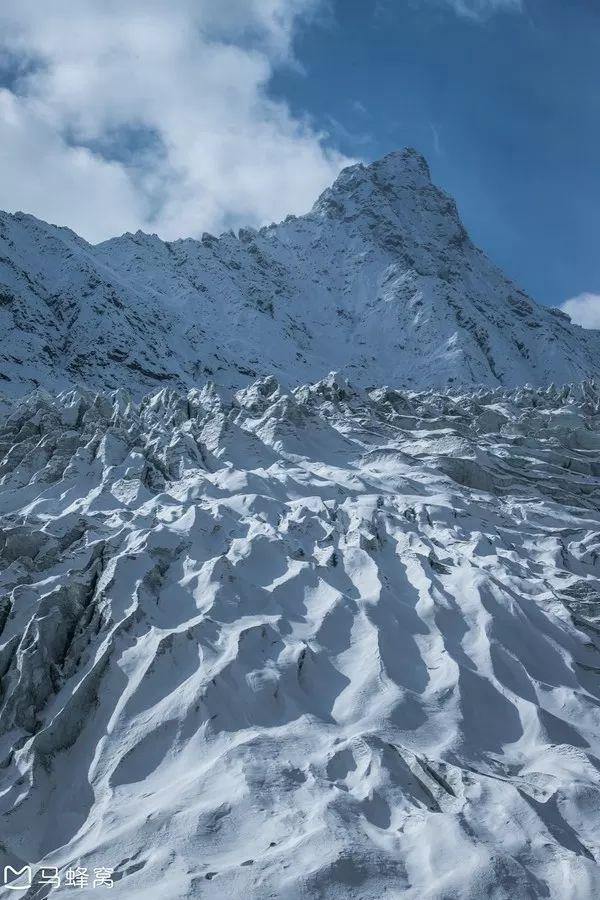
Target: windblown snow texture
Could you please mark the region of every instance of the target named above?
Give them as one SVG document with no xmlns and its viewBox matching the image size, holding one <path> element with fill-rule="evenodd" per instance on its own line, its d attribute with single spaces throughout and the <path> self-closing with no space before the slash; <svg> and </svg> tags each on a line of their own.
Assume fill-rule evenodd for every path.
<svg viewBox="0 0 600 900">
<path fill-rule="evenodd" d="M 340 898 L 430 900 L 465 898 L 592 900 L 600 895 L 600 513 L 600 387 L 588 381 L 579 387 L 444 393 L 356 389 L 338 376 L 290 391 L 269 377 L 233 394 L 210 386 L 184 394 L 165 389 L 136 403 L 125 393 L 67 392 L 4 402 L 0 431 L 2 540 L 0 804 L 3 864 L 24 863 L 115 867 L 114 898 L 162 898 Z M 538 336 L 576 333 L 533 308 L 518 321 L 539 320 Z M 65 279 L 92 251 L 68 237 L 79 250 L 64 260 Z M 314 215 L 288 229 L 318 229 Z M 425 352 L 431 378 L 441 371 Z M 110 378 L 124 377 L 123 363 L 111 369 Z M 127 278 L 137 279 L 134 249 Z M 155 240 L 157 258 L 171 252 Z M 91 886 L 77 896 L 98 898 Z M 363 169 L 343 177 L 364 179 Z M 253 246 L 269 243 L 269 230 Z"/>
<path fill-rule="evenodd" d="M 467 385 L 505 386 L 561 384 L 597 376 L 600 366 L 600 334 L 574 326 L 563 312 L 538 306 L 514 285 L 469 240 L 452 199 L 432 184 L 425 159 L 408 149 L 369 165 L 346 168 L 307 215 L 257 230 L 249 228 L 215 237 L 167 242 L 138 231 L 92 247 L 68 229 L 45 224 L 28 215 L 0 215 L 0 389 L 14 397 L 40 386 L 58 391 L 75 385 L 98 389 L 128 388 L 137 398 L 166 386 L 187 389 L 209 380 L 237 388 L 270 373 L 289 388 L 320 379 L 334 368 L 358 385 L 421 388 Z"/>
</svg>

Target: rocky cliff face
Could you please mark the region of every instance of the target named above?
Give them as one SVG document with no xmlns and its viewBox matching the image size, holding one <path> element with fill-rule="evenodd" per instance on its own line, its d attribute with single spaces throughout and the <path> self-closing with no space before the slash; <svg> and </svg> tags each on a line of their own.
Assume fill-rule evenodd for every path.
<svg viewBox="0 0 600 900">
<path fill-rule="evenodd" d="M 536 386 L 580 380 L 599 372 L 600 335 L 572 325 L 561 312 L 538 306 L 504 276 L 469 240 L 452 199 L 432 184 L 425 160 L 411 149 L 389 155 L 369 166 L 358 165 L 345 169 L 308 214 L 257 230 L 169 242 L 138 232 L 92 246 L 67 229 L 54 227 L 23 214 L 0 215 L 0 388 L 14 397 L 41 384 L 54 390 L 77 385 L 107 389 L 126 386 L 137 396 L 160 387 L 189 387 L 210 380 L 237 388 L 259 375 L 271 374 L 289 386 L 320 378 L 334 368 L 361 386 L 384 384 L 416 388 L 461 385 L 514 386 L 528 382 Z"/>
</svg>

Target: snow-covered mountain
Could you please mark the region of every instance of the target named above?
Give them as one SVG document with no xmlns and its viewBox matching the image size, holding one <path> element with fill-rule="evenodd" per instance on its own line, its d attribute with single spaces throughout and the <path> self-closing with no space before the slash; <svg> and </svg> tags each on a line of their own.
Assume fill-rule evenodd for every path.
<svg viewBox="0 0 600 900">
<path fill-rule="evenodd" d="M 125 386 L 137 396 L 164 386 L 188 388 L 210 379 L 235 388 L 260 375 L 272 374 L 289 387 L 317 379 L 336 369 L 363 387 L 382 384 L 417 388 L 477 384 L 503 386 L 560 384 L 596 375 L 600 366 L 600 333 L 581 330 L 559 311 L 537 305 L 502 274 L 469 240 L 452 199 L 432 184 L 426 161 L 413 150 L 404 150 L 365 167 L 361 164 L 345 169 L 308 214 L 257 230 L 169 242 L 138 231 L 92 247 L 68 229 L 55 227 L 23 214 L 0 214 L 0 388 L 13 397 L 41 385 L 55 390 L 76 385 L 108 389 Z"/>
<path fill-rule="evenodd" d="M 63 884 L 49 896 L 97 899 L 105 888 L 93 886 L 95 868 L 110 867 L 118 900 L 307 900 L 451 900 L 595 900 L 600 894 L 600 387 L 591 383 L 565 389 L 496 391 L 449 395 L 357 390 L 338 377 L 288 392 L 267 378 L 231 396 L 210 386 L 181 395 L 165 390 L 137 404 L 124 394 L 37 394 L 2 408 L 0 632 L 0 867 L 32 865 L 36 885 L 43 866 L 57 866 Z M 69 888 L 65 879 L 79 867 L 90 874 L 88 886 Z M 48 888 L 32 887 L 26 899 L 48 897 Z"/>
<path fill-rule="evenodd" d="M 468 239 L 452 200 L 431 184 L 426 162 L 412 150 L 345 170 L 307 214 L 263 229 L 168 243 L 140 232 L 91 246 L 71 232 L 20 214 L 0 217 L 0 872 L 31 866 L 33 885 L 19 894 L 28 900 L 102 896 L 94 872 L 108 872 L 118 900 L 538 900 L 596 900 L 600 895 L 600 388 L 600 332 L 582 331 L 559 312 L 538 306 L 504 277 Z"/>
</svg>

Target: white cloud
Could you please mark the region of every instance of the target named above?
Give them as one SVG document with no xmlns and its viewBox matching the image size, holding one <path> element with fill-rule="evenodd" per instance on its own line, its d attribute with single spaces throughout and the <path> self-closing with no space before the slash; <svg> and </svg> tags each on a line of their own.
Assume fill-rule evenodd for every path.
<svg viewBox="0 0 600 900">
<path fill-rule="evenodd" d="M 400 0 L 415 7 L 430 7 L 434 5 L 451 9 L 458 15 L 477 22 L 483 22 L 495 14 L 504 12 L 519 13 L 525 11 L 526 0 Z M 375 18 L 389 15 L 399 0 L 377 0 L 374 9 Z"/>
<path fill-rule="evenodd" d="M 573 322 L 585 328 L 592 329 L 600 329 L 600 294 L 587 293 L 583 293 L 564 302 L 560 308 L 571 317 Z"/>
<path fill-rule="evenodd" d="M 452 7 L 457 14 L 475 20 L 483 20 L 496 13 L 503 12 L 521 12 L 524 8 L 524 0 L 439 0 L 443 3 Z"/>
<path fill-rule="evenodd" d="M 73 228 L 93 241 L 139 226 L 168 238 L 278 219 L 290 212 L 302 212 L 349 160 L 327 147 L 324 138 L 309 121 L 294 117 L 287 106 L 268 97 L 267 87 L 276 65 L 293 64 L 292 41 L 298 19 L 316 14 L 323 0 L 103 0 L 59 0 L 41 5 L 37 0 L 4 0 L 0 10 L 0 59 L 12 61 L 19 73 L 0 94 L 0 189 L 4 208 L 20 209 Z"/>
<path fill-rule="evenodd" d="M 441 143 L 439 129 L 434 122 L 430 122 L 430 130 L 431 128 L 433 146 L 436 154 L 439 155 L 443 155 Z"/>
<path fill-rule="evenodd" d="M 67 224 L 85 236 L 99 238 L 125 230 L 135 230 L 146 218 L 146 203 L 123 166 L 105 160 L 82 147 L 72 147 L 67 145 L 54 125 L 45 121 L 27 101 L 21 101 L 8 91 L 0 89 L 0 189 L 2 208 L 9 211 L 24 210 L 59 224 Z"/>
</svg>

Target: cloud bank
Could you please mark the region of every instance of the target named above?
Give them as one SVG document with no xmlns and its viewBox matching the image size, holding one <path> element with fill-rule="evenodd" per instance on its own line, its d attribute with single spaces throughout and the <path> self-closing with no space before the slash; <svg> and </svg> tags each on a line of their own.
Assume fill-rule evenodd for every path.
<svg viewBox="0 0 600 900">
<path fill-rule="evenodd" d="M 54 222 L 66 224 L 93 241 L 140 227 L 168 238 L 275 220 L 290 212 L 303 212 L 343 166 L 351 161 L 327 146 L 326 139 L 309 121 L 294 116 L 286 104 L 269 98 L 268 85 L 276 66 L 294 64 L 292 42 L 298 23 L 316 14 L 321 0 L 127 0 L 58 0 L 43 5 L 34 0 L 5 0 L 0 9 L 0 67 L 4 75 L 0 92 L 0 185 L 3 209 L 22 209 Z"/>
<path fill-rule="evenodd" d="M 583 293 L 562 303 L 561 309 L 570 316 L 573 322 L 585 328 L 594 329 L 600 329 L 600 294 L 587 293 Z"/>
</svg>

